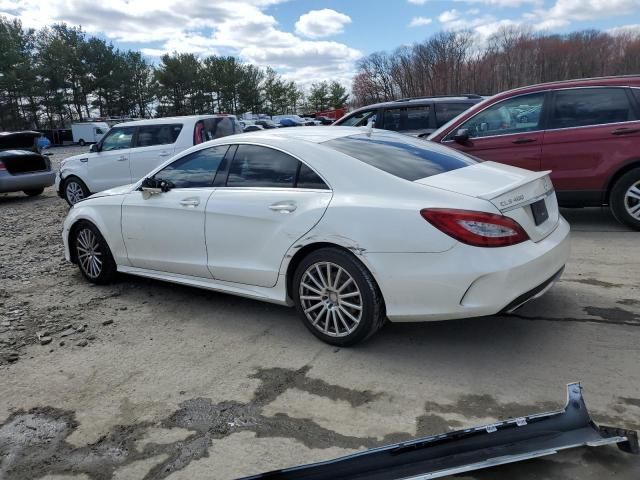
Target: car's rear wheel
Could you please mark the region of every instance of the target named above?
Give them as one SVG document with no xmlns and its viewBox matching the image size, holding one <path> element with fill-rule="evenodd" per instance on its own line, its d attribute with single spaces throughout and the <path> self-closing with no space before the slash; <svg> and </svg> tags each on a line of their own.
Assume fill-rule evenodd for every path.
<svg viewBox="0 0 640 480">
<path fill-rule="evenodd" d="M 31 197 L 40 195 L 41 194 L 44 192 L 44 188 L 40 188 L 36 189 L 31 189 L 22 191 L 26 194 L 26 195 Z"/>
<path fill-rule="evenodd" d="M 97 284 L 106 284 L 111 282 L 115 277 L 117 273 L 117 268 L 114 260 L 107 243 L 97 228 L 92 224 L 88 222 L 81 222 L 72 231 L 72 239 L 71 248 L 75 249 L 74 253 L 80 270 L 84 277 L 91 282 Z"/>
<path fill-rule="evenodd" d="M 613 213 L 617 220 L 637 230 L 640 230 L 640 168 L 636 168 L 626 173 L 616 182 L 611 191 L 610 200 L 610 206 Z"/>
<path fill-rule="evenodd" d="M 87 197 L 90 193 L 88 189 L 84 183 L 77 177 L 72 176 L 64 180 L 63 189 L 63 194 L 65 199 L 70 206 L 73 206 L 74 204 Z"/>
<path fill-rule="evenodd" d="M 85 146 L 86 144 L 87 143 L 83 140 L 85 139 L 80 139 L 78 143 L 81 146 Z"/>
<path fill-rule="evenodd" d="M 317 337 L 329 344 L 340 346 L 350 346 L 365 340 L 376 332 L 386 322 L 386 314 L 382 295 L 373 277 L 366 267 L 349 253 L 336 248 L 323 248 L 313 252 L 303 259 L 296 269 L 292 285 L 296 307 L 308 329 Z"/>
</svg>

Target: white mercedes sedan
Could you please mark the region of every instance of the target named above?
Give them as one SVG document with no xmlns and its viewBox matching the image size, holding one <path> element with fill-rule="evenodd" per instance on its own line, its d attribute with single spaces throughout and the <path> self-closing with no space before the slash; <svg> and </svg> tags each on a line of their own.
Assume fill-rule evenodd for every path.
<svg viewBox="0 0 640 480">
<path fill-rule="evenodd" d="M 309 127 L 260 131 L 223 138 L 197 145 L 172 158 L 135 184 L 104 191 L 75 204 L 66 218 L 63 234 L 66 259 L 77 264 L 88 281 L 99 284 L 111 282 L 119 272 L 208 289 L 296 307 L 307 328 L 320 339 L 333 345 L 348 346 L 370 337 L 387 321 L 424 321 L 484 316 L 511 311 L 545 292 L 560 275 L 569 256 L 569 226 L 560 214 L 548 172 L 535 172 L 490 162 L 478 162 L 462 153 L 437 144 L 386 131 L 346 127 Z"/>
</svg>

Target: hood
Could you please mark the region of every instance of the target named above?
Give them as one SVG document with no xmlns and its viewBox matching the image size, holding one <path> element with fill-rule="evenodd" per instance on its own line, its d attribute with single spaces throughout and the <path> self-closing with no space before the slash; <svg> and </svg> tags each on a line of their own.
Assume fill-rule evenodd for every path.
<svg viewBox="0 0 640 480">
<path fill-rule="evenodd" d="M 99 192 L 88 197 L 88 199 L 99 198 L 109 196 L 121 195 L 127 193 L 129 193 L 136 184 L 128 184 Z"/>
<path fill-rule="evenodd" d="M 72 156 L 65 159 L 61 161 L 60 165 L 60 169 L 64 168 L 65 165 L 69 163 L 78 162 L 84 162 L 88 161 L 88 156 L 89 152 L 85 152 L 85 153 Z"/>
</svg>

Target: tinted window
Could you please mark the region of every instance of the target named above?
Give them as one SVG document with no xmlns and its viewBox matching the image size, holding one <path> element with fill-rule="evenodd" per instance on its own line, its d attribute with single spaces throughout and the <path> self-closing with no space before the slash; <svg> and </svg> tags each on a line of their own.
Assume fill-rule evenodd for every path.
<svg viewBox="0 0 640 480">
<path fill-rule="evenodd" d="M 638 104 L 640 104 L 640 88 L 632 88 L 631 90 L 635 96 L 636 99 Z"/>
<path fill-rule="evenodd" d="M 126 149 L 131 147 L 131 143 L 135 129 L 134 127 L 122 127 L 118 128 L 116 127 L 111 129 L 103 139 L 101 146 L 101 151 L 108 151 L 122 149 Z"/>
<path fill-rule="evenodd" d="M 406 111 L 407 113 L 407 117 L 405 130 L 423 130 L 432 128 L 430 125 L 430 117 L 431 105 L 424 105 L 417 107 L 408 107 Z"/>
<path fill-rule="evenodd" d="M 465 122 L 459 127 L 468 129 L 471 137 L 478 137 L 502 135 L 539 130 L 539 125 L 545 94 L 541 92 L 527 95 L 523 95 L 502 101 L 489 107 Z"/>
<path fill-rule="evenodd" d="M 398 131 L 401 129 L 401 108 L 390 108 L 384 110 L 383 116 L 384 116 L 383 128 L 387 130 Z"/>
<path fill-rule="evenodd" d="M 635 119 L 628 97 L 624 88 L 587 88 L 585 89 L 565 90 L 556 92 L 550 128 L 565 128 L 621 122 Z"/>
<path fill-rule="evenodd" d="M 103 128 L 97 127 L 95 129 L 95 133 L 98 134 L 102 134 L 106 133 L 101 129 Z"/>
<path fill-rule="evenodd" d="M 341 126 L 366 126 L 369 119 L 370 118 L 375 115 L 375 111 L 372 110 L 368 111 L 357 112 L 347 118 L 338 124 Z"/>
<path fill-rule="evenodd" d="M 300 188 L 317 189 L 328 189 L 327 185 L 324 182 L 311 168 L 304 164 L 301 164 L 296 185 L 296 187 Z"/>
<path fill-rule="evenodd" d="M 177 139 L 182 128 L 182 124 L 169 124 L 167 125 L 156 125 L 142 126 L 138 128 L 138 132 L 136 144 L 137 147 L 151 146 L 156 145 L 173 144 Z"/>
<path fill-rule="evenodd" d="M 467 110 L 473 104 L 461 103 L 435 103 L 435 110 L 437 127 L 440 127 L 460 114 Z"/>
<path fill-rule="evenodd" d="M 421 140 L 409 138 L 401 138 L 397 135 L 388 135 L 376 133 L 370 137 L 365 134 L 339 138 L 325 142 L 323 144 L 398 177 L 411 181 L 435 175 L 477 163 L 464 154 L 454 151 L 442 146 Z"/>
<path fill-rule="evenodd" d="M 174 184 L 176 188 L 186 188 L 207 187 L 211 186 L 218 168 L 229 146 L 224 145 L 205 149 L 186 156 L 172 163 L 154 175 L 154 178 L 170 181 Z"/>
<path fill-rule="evenodd" d="M 231 165 L 227 182 L 227 186 L 234 187 L 294 187 L 295 180 L 298 167 L 298 160 L 280 151 L 265 147 L 249 145 L 239 145 Z"/>
</svg>

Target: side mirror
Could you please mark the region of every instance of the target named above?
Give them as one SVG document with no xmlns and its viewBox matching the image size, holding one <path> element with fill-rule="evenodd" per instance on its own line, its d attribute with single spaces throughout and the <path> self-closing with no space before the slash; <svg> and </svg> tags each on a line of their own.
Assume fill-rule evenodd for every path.
<svg viewBox="0 0 640 480">
<path fill-rule="evenodd" d="M 90 145 L 89 152 L 90 152 L 94 153 L 99 151 L 99 149 L 98 144 L 95 143 Z"/>
<path fill-rule="evenodd" d="M 163 192 L 167 192 L 176 186 L 171 182 L 160 179 L 150 178 L 148 177 L 143 180 L 141 184 L 140 189 L 150 195 L 158 194 Z"/>
<path fill-rule="evenodd" d="M 469 141 L 470 137 L 470 133 L 468 129 L 464 128 L 460 129 L 458 129 L 452 139 L 458 143 L 465 143 Z"/>
</svg>

